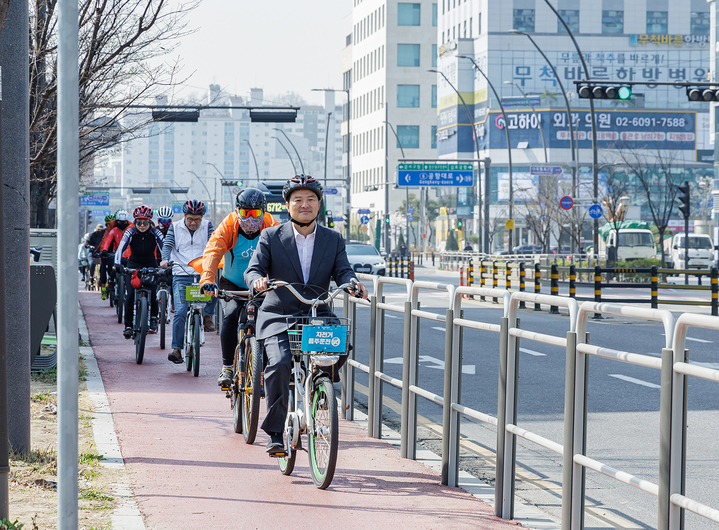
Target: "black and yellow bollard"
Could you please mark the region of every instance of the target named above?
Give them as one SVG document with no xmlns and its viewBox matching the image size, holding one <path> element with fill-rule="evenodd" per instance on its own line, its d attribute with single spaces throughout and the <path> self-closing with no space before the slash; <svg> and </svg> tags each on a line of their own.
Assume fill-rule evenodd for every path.
<svg viewBox="0 0 719 530">
<path fill-rule="evenodd" d="M 496 261 L 492 261 L 492 287 L 493 289 L 497 289 L 498 283 L 498 270 L 497 263 Z M 497 298 L 495 296 L 493 299 L 493 303 L 497 304 L 498 302 Z"/>
<path fill-rule="evenodd" d="M 525 289 L 525 272 L 524 263 L 520 262 L 518 265 L 519 283 L 519 291 L 524 293 Z M 523 300 L 519 302 L 519 308 L 524 308 L 527 306 Z"/>
<path fill-rule="evenodd" d="M 602 271 L 600 266 L 596 264 L 594 271 L 594 292 L 595 290 L 594 301 L 597 302 L 601 302 L 601 277 Z M 595 313 L 593 319 L 599 320 L 604 318 L 600 313 Z"/>
<path fill-rule="evenodd" d="M 657 266 L 653 265 L 651 268 L 651 282 L 650 286 L 651 292 L 651 306 L 654 310 L 658 308 L 658 279 Z"/>
<path fill-rule="evenodd" d="M 470 259 L 468 264 L 467 273 L 467 285 L 469 286 L 473 286 L 474 280 L 474 276 L 473 274 L 474 268 L 472 260 Z"/>
<path fill-rule="evenodd" d="M 719 316 L 719 292 L 718 277 L 719 275 L 716 267 L 712 267 L 710 272 L 711 286 L 711 312 L 712 316 Z"/>
<path fill-rule="evenodd" d="M 575 265 L 571 264 L 569 268 L 569 297 L 576 298 L 576 276 Z"/>
<path fill-rule="evenodd" d="M 511 265 L 508 261 L 505 264 L 505 288 L 507 291 L 511 291 L 512 284 L 511 281 Z"/>
<path fill-rule="evenodd" d="M 480 287 L 484 289 L 486 281 L 485 277 L 486 271 L 485 263 L 484 261 L 480 261 L 479 265 L 480 277 Z M 485 297 L 481 295 L 480 299 L 481 301 L 485 301 Z"/>
<path fill-rule="evenodd" d="M 558 269 L 556 263 L 553 263 L 551 266 L 550 279 L 551 277 L 550 286 L 550 294 L 553 296 L 558 296 L 559 292 L 558 285 Z M 558 306 L 550 306 L 550 314 L 559 314 Z"/>
<path fill-rule="evenodd" d="M 534 294 L 540 294 L 541 290 L 541 271 L 540 266 L 537 262 L 534 267 Z M 534 305 L 534 311 L 541 311 L 541 306 L 537 301 Z"/>
</svg>

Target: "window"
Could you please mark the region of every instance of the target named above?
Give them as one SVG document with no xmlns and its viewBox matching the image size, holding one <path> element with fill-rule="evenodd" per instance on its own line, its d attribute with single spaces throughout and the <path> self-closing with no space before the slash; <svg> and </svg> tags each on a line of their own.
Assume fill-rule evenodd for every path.
<svg viewBox="0 0 719 530">
<path fill-rule="evenodd" d="M 437 145 L 437 126 L 431 126 L 431 148 L 436 149 Z"/>
<path fill-rule="evenodd" d="M 432 108 L 436 108 L 437 106 L 437 85 L 432 85 L 431 96 L 431 104 Z"/>
<path fill-rule="evenodd" d="M 432 6 L 432 26 L 436 27 L 438 22 L 438 7 L 437 3 L 433 3 Z"/>
<path fill-rule="evenodd" d="M 707 10 L 707 12 L 691 12 L 691 34 L 698 35 L 709 34 L 710 24 L 710 14 Z"/>
<path fill-rule="evenodd" d="M 397 85 L 397 107 L 419 107 L 419 85 Z"/>
<path fill-rule="evenodd" d="M 477 28 L 477 32 L 479 36 L 482 32 L 482 15 L 480 12 L 478 15 Z"/>
<path fill-rule="evenodd" d="M 602 12 L 602 33 L 607 34 L 620 34 L 624 32 L 623 23 L 623 19 L 624 11 L 606 11 L 606 10 Z"/>
<path fill-rule="evenodd" d="M 397 61 L 397 66 L 405 66 L 416 67 L 420 66 L 420 44 L 398 44 Z"/>
<path fill-rule="evenodd" d="M 535 9 L 514 9 L 513 24 L 513 29 L 524 32 L 534 33 L 535 25 Z"/>
<path fill-rule="evenodd" d="M 417 3 L 398 3 L 398 26 L 420 26 L 420 8 L 421 4 Z"/>
<path fill-rule="evenodd" d="M 648 11 L 646 19 L 646 30 L 647 34 L 667 34 L 668 18 L 668 11 Z"/>
<path fill-rule="evenodd" d="M 432 48 L 432 67 L 437 67 L 437 60 L 438 52 L 437 45 L 433 43 Z"/>
<path fill-rule="evenodd" d="M 579 10 L 559 10 L 560 15 L 569 28 L 572 33 L 575 34 L 579 32 Z M 558 20 L 557 23 L 557 33 L 566 33 L 566 30 L 562 22 Z"/>
<path fill-rule="evenodd" d="M 397 148 L 400 148 L 400 141 L 401 143 L 401 147 L 405 149 L 412 148 L 419 148 L 419 126 L 397 126 L 397 135 L 399 140 L 397 143 Z"/>
</svg>

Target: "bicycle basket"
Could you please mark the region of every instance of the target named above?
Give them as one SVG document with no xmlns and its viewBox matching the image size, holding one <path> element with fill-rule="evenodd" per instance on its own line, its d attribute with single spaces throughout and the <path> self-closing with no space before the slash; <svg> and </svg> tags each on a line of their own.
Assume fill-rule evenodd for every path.
<svg viewBox="0 0 719 530">
<path fill-rule="evenodd" d="M 338 361 L 341 355 L 346 355 L 349 347 L 349 333 L 351 329 L 351 322 L 348 318 L 326 317 L 287 317 L 290 347 L 293 354 L 298 355 L 304 352 L 310 354 L 314 363 L 319 366 L 331 366 Z"/>
</svg>

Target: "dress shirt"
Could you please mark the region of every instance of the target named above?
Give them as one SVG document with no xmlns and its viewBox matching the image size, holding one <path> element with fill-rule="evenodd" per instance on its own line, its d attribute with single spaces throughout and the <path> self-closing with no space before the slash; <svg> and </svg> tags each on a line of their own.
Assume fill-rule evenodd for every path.
<svg viewBox="0 0 719 530">
<path fill-rule="evenodd" d="M 313 232 L 305 236 L 304 236 L 298 232 L 293 222 L 292 227 L 294 232 L 295 240 L 303 275 L 304 283 L 308 282 L 309 278 L 313 254 L 315 242 L 315 235 L 317 226 L 316 223 Z"/>
</svg>

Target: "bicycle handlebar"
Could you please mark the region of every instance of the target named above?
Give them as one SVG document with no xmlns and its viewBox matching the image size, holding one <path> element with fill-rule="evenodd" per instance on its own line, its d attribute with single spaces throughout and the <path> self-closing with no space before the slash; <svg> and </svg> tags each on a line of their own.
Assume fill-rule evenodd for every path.
<svg viewBox="0 0 719 530">
<path fill-rule="evenodd" d="M 215 296 L 220 299 L 227 301 L 234 299 L 243 298 L 252 299 L 253 297 L 250 291 L 231 291 L 227 290 L 217 289 L 215 292 Z"/>
<path fill-rule="evenodd" d="M 348 282 L 339 286 L 324 299 L 317 298 L 313 299 L 307 299 L 300 294 L 290 283 L 278 280 L 270 280 L 267 291 L 277 289 L 275 288 L 284 286 L 289 289 L 292 294 L 302 303 L 315 307 L 319 305 L 328 305 L 334 298 L 347 289 L 354 290 L 356 284 L 359 283 L 358 280 L 353 278 Z"/>
</svg>

